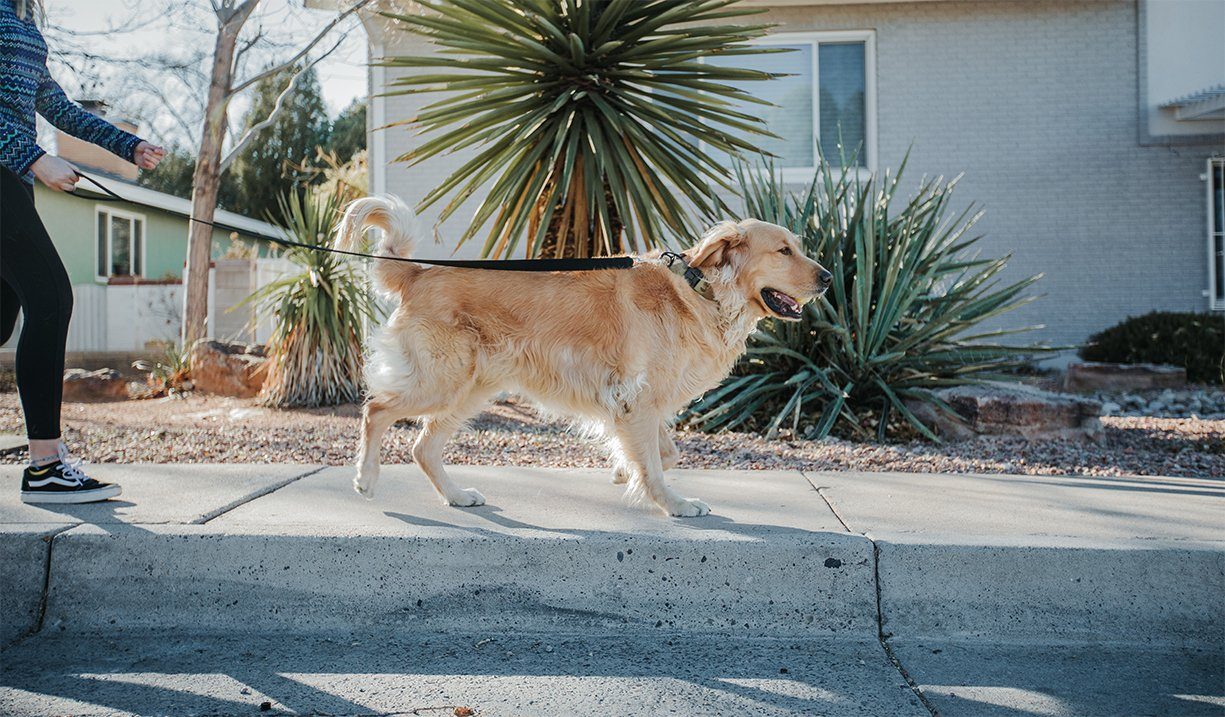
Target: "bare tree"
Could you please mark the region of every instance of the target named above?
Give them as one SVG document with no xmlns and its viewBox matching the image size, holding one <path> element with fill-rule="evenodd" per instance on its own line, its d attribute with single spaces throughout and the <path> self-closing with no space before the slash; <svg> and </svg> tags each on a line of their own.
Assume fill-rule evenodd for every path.
<svg viewBox="0 0 1225 717">
<path fill-rule="evenodd" d="M 88 95 L 97 93 L 119 99 L 120 110 L 155 120 L 148 129 L 154 138 L 193 150 L 197 154 L 192 180 L 192 223 L 189 230 L 182 337 L 188 343 L 203 336 L 208 322 L 207 289 L 212 230 L 204 223 L 213 221 L 221 178 L 236 157 L 273 123 L 297 87 L 302 73 L 336 51 L 344 40 L 344 33 L 331 47 L 321 44 L 332 31 L 373 0 L 352 0 L 324 26 L 302 34 L 301 17 L 295 17 L 292 2 L 268 15 L 265 8 L 276 4 L 259 0 L 213 0 L 184 3 L 178 0 L 128 2 L 129 13 L 103 29 L 71 29 L 53 17 L 48 29 L 55 62 L 67 67 L 66 78 L 91 78 L 73 90 Z M 283 74 L 285 84 L 271 112 L 239 135 L 228 114 L 236 97 L 262 80 Z M 97 38 L 148 30 L 149 16 L 160 18 L 159 30 L 186 34 L 191 38 L 150 52 L 126 51 L 140 43 L 127 42 L 123 51 L 98 47 Z M 206 29 L 214 16 L 217 23 L 215 35 Z M 211 64 L 205 40 L 213 37 Z"/>
<path fill-rule="evenodd" d="M 110 17 L 104 29 L 83 29 L 65 8 L 52 6 L 44 33 L 48 38 L 49 60 L 70 95 L 106 100 L 119 115 L 142 122 L 142 136 L 161 144 L 194 150 L 204 112 L 209 54 L 203 39 L 212 36 L 206 29 L 213 12 L 204 4 L 147 0 L 137 7 L 126 1 L 128 13 Z M 137 32 L 173 35 L 177 42 L 164 44 L 142 42 Z"/>
<path fill-rule="evenodd" d="M 259 41 L 259 34 L 240 43 L 240 33 L 261 0 L 209 0 L 218 22 L 198 156 L 193 176 L 192 215 L 197 221 L 190 226 L 186 270 L 186 285 L 182 337 L 185 344 L 205 336 L 208 310 L 207 287 L 211 248 L 212 229 L 205 223 L 213 221 L 221 175 L 234 157 L 266 123 L 270 123 L 296 85 L 300 74 L 336 48 L 338 43 L 320 57 L 310 61 L 304 61 L 312 50 L 339 24 L 372 0 L 358 0 L 337 15 L 297 52 L 290 57 L 240 81 L 236 81 L 235 74 L 243 55 Z M 223 156 L 223 147 L 228 126 L 227 115 L 231 99 L 261 80 L 288 71 L 296 67 L 269 118 L 253 127 Z"/>
</svg>

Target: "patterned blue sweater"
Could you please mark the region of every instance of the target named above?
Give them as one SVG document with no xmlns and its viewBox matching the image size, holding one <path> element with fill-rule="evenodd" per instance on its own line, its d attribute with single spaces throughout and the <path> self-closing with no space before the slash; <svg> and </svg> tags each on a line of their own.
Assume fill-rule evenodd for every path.
<svg viewBox="0 0 1225 717">
<path fill-rule="evenodd" d="M 17 18 L 13 0 L 0 0 L 0 163 L 30 183 L 34 180 L 28 168 L 46 152 L 37 145 L 35 113 L 40 114 L 54 126 L 85 141 L 98 145 L 130 162 L 140 138 L 121 130 L 69 100 L 62 89 L 49 74 L 46 65 L 47 47 L 37 24 Z"/>
</svg>

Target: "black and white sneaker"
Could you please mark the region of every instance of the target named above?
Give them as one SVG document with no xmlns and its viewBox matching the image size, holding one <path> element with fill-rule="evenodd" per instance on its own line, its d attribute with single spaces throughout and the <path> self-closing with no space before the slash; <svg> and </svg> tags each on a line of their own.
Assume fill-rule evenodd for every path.
<svg viewBox="0 0 1225 717">
<path fill-rule="evenodd" d="M 24 503 L 44 503 L 75 504 L 102 501 L 121 495 L 121 487 L 116 484 L 100 482 L 86 475 L 81 468 L 83 461 L 70 455 L 62 443 L 58 449 L 59 459 L 54 463 L 38 467 L 28 466 L 23 473 L 21 498 Z"/>
</svg>

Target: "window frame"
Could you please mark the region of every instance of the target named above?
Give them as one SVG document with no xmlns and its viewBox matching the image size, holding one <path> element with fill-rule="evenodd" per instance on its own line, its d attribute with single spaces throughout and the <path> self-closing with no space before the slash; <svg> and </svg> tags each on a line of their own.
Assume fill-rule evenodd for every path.
<svg viewBox="0 0 1225 717">
<path fill-rule="evenodd" d="M 1213 183 L 1214 170 L 1219 167 L 1225 176 L 1225 156 L 1214 156 L 1207 159 L 1206 165 L 1207 171 L 1205 177 L 1206 191 L 1207 235 L 1208 285 L 1207 290 L 1209 309 L 1213 311 L 1225 311 L 1225 299 L 1218 299 L 1216 290 L 1219 284 L 1225 281 L 1225 276 L 1217 276 L 1216 269 L 1216 236 L 1221 235 L 1223 245 L 1225 245 L 1225 227 L 1216 226 L 1216 208 L 1214 204 L 1216 200 Z"/>
<path fill-rule="evenodd" d="M 126 219 L 131 223 L 132 229 L 129 241 L 130 257 L 136 258 L 135 248 L 131 243 L 139 242 L 140 253 L 139 258 L 141 273 L 126 275 L 140 278 L 144 278 L 147 267 L 147 244 L 146 237 L 148 225 L 147 215 L 99 204 L 95 206 L 93 250 L 95 279 L 98 283 L 108 283 L 112 277 L 121 275 L 110 274 L 109 271 L 112 266 L 113 243 L 111 219 L 116 218 Z M 106 257 L 105 265 L 109 273 L 105 275 L 96 274 L 100 259 L 98 247 L 98 222 L 100 217 L 105 217 L 106 235 L 105 239 Z M 135 228 L 138 220 L 140 229 L 138 237 Z"/>
<path fill-rule="evenodd" d="M 833 44 L 857 42 L 864 42 L 864 89 L 865 95 L 863 165 L 852 168 L 860 177 L 875 173 L 877 165 L 877 103 L 875 30 L 841 30 L 837 31 L 807 31 L 774 33 L 749 41 L 749 45 L 772 46 L 792 46 L 802 44 L 811 44 L 812 118 L 812 150 L 814 159 L 819 155 L 820 131 L 819 48 L 821 44 Z M 781 167 L 777 169 L 784 182 L 811 182 L 819 167 Z"/>
</svg>

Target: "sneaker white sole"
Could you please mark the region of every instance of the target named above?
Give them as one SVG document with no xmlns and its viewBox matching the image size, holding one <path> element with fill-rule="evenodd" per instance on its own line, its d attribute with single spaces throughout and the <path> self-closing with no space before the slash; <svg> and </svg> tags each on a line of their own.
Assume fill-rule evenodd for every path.
<svg viewBox="0 0 1225 717">
<path fill-rule="evenodd" d="M 55 492 L 45 491 L 22 491 L 21 498 L 23 503 L 77 504 L 103 501 L 120 495 L 123 489 L 118 485 L 112 485 L 91 490 Z"/>
</svg>

